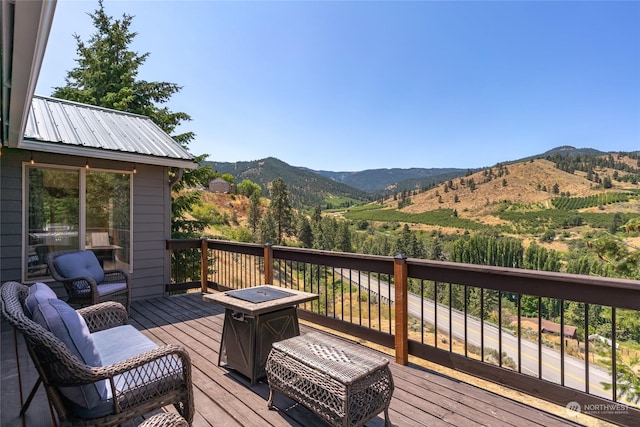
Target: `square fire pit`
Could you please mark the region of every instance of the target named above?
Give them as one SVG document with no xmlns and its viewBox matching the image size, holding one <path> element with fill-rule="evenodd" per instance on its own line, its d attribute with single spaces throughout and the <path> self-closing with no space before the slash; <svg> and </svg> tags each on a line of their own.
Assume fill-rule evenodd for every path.
<svg viewBox="0 0 640 427">
<path fill-rule="evenodd" d="M 292 289 L 284 289 L 271 285 L 264 285 L 254 287 L 203 295 L 204 300 L 222 305 L 225 309 L 225 314 L 219 354 L 218 366 L 224 364 L 249 378 L 253 386 L 257 380 L 265 377 L 265 363 L 273 343 L 285 339 L 299 335 L 299 328 L 296 307 L 299 304 L 317 299 L 319 295 Z"/>
<path fill-rule="evenodd" d="M 279 299 L 287 297 L 294 296 L 295 294 L 286 291 L 264 286 L 236 290 L 227 292 L 227 295 L 255 304 Z"/>
</svg>

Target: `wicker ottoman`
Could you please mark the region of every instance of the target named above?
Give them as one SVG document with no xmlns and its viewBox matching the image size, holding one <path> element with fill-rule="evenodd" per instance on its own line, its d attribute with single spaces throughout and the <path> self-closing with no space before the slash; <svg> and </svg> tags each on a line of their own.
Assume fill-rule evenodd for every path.
<svg viewBox="0 0 640 427">
<path fill-rule="evenodd" d="M 361 346 L 314 332 L 274 343 L 266 363 L 266 372 L 270 390 L 268 406 L 272 410 L 274 393 L 277 390 L 302 404 L 333 426 L 361 426 L 383 410 L 385 415 L 385 425 L 391 426 L 388 414 L 388 410 L 394 386 L 387 359 Z"/>
<path fill-rule="evenodd" d="M 189 427 L 188 423 L 183 417 L 176 413 L 172 412 L 166 412 L 159 414 L 155 415 L 141 423 L 138 427 Z"/>
</svg>

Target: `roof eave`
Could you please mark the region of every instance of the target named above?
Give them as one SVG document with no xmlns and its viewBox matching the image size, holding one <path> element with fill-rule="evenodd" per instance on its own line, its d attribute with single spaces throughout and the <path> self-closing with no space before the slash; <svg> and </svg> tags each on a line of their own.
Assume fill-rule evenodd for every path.
<svg viewBox="0 0 640 427">
<path fill-rule="evenodd" d="M 9 147 L 18 148 L 21 144 L 28 115 L 28 111 L 35 89 L 43 59 L 54 15 L 57 0 L 36 0 L 30 1 L 2 2 L 2 24 L 3 28 L 2 41 L 2 49 L 9 57 L 2 57 L 2 95 L 3 107 L 2 116 L 7 128 L 2 130 L 3 143 L 6 143 Z"/>
<path fill-rule="evenodd" d="M 191 160 L 162 157 L 100 149 L 65 145 L 25 139 L 22 143 L 19 148 L 29 150 L 54 154 L 59 154 L 82 157 L 105 159 L 124 162 L 140 164 L 145 164 L 190 169 L 197 169 L 199 164 Z"/>
</svg>

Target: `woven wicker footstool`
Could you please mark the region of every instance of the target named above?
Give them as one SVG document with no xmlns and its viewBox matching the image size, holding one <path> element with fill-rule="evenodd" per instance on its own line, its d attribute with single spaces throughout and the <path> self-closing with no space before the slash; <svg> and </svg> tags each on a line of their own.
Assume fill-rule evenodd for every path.
<svg viewBox="0 0 640 427">
<path fill-rule="evenodd" d="M 274 343 L 266 363 L 266 373 L 270 389 L 268 404 L 269 409 L 273 408 L 274 391 L 278 391 L 302 404 L 333 426 L 361 426 L 383 410 L 385 415 L 385 425 L 391 426 L 388 410 L 394 387 L 387 359 L 364 347 L 314 332 Z"/>
<path fill-rule="evenodd" d="M 155 415 L 141 423 L 138 427 L 189 427 L 188 422 L 181 416 L 177 413 L 173 412 L 165 412 L 160 414 Z"/>
</svg>

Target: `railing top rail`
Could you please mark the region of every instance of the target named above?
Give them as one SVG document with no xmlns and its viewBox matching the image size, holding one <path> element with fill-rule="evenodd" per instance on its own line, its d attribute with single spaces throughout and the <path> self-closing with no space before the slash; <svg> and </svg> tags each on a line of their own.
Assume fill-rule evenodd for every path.
<svg viewBox="0 0 640 427">
<path fill-rule="evenodd" d="M 170 239 L 166 241 L 166 249 L 187 249 L 200 248 L 202 239 Z"/>
<path fill-rule="evenodd" d="M 610 278 L 503 267 L 486 266 L 440 261 L 433 261 L 417 259 L 407 259 L 409 277 L 419 279 L 473 286 L 515 293 L 554 298 L 594 304 L 607 305 L 620 308 L 640 310 L 640 281 L 636 280 Z"/>
<path fill-rule="evenodd" d="M 385 274 L 393 274 L 394 270 L 394 262 L 392 257 L 349 253 L 336 252 L 301 248 L 296 248 L 280 246 L 273 246 L 273 253 L 274 259 L 279 259 L 303 262 L 334 267 Z"/>
<path fill-rule="evenodd" d="M 226 241 L 214 239 L 207 239 L 207 244 L 209 249 L 214 249 L 227 251 L 236 253 L 240 253 L 257 256 L 264 256 L 264 245 L 249 243 Z"/>
</svg>

